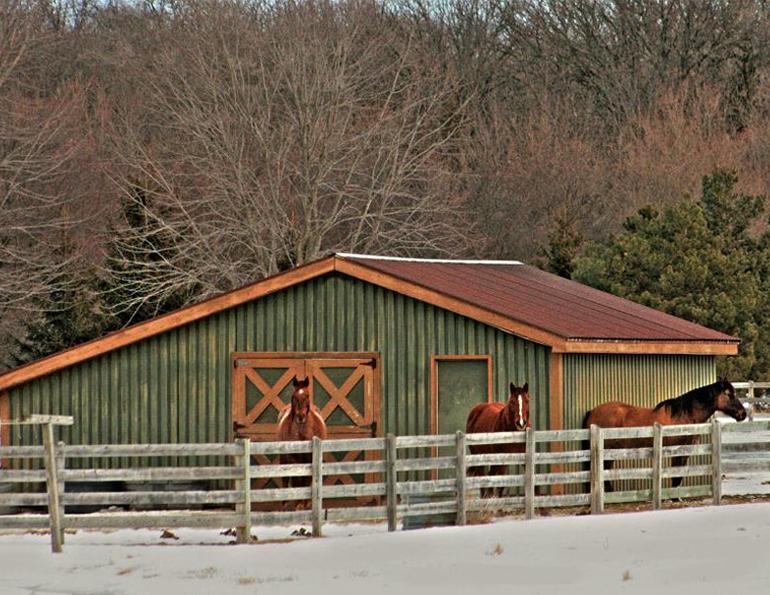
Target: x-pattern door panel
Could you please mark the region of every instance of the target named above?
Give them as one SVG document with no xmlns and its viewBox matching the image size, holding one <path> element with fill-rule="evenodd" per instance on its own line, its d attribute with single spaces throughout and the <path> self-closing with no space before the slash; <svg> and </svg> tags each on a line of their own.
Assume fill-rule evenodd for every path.
<svg viewBox="0 0 770 595">
<path fill-rule="evenodd" d="M 379 401 L 379 355 L 374 353 L 259 354 L 255 353 L 241 354 L 235 353 L 232 362 L 232 416 L 235 435 L 259 441 L 275 440 L 278 412 L 290 403 L 293 377 L 309 378 L 311 395 L 327 425 L 327 438 L 348 438 L 376 436 L 379 425 L 380 406 Z M 377 455 L 358 451 L 342 453 L 326 453 L 325 461 L 355 461 Z M 355 479 L 348 475 L 330 477 L 330 483 L 353 483 Z M 256 464 L 267 464 L 274 462 L 266 457 L 255 457 Z M 254 482 L 254 488 L 269 487 L 269 481 Z"/>
</svg>

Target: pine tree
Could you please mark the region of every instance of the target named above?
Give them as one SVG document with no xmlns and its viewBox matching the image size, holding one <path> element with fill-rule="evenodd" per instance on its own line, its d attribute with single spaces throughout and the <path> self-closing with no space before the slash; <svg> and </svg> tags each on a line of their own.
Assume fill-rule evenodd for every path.
<svg viewBox="0 0 770 595">
<path fill-rule="evenodd" d="M 770 322 L 768 300 L 761 271 L 770 268 L 770 259 L 766 244 L 751 237 L 749 230 L 762 213 L 765 198 L 735 192 L 737 177 L 733 172 L 719 169 L 703 178 L 701 197 L 697 200 L 688 199 L 661 212 L 651 207 L 644 208 L 624 222 L 624 231 L 605 243 L 591 243 L 576 261 L 573 277 L 581 282 L 741 338 L 740 356 L 722 359 L 718 364 L 719 372 L 733 378 L 765 378 L 770 372 L 770 355 L 765 337 Z"/>
<path fill-rule="evenodd" d="M 116 330 L 155 317 L 182 307 L 194 301 L 198 291 L 195 284 L 181 289 L 173 288 L 161 295 L 146 294 L 142 291 L 148 284 L 142 282 L 147 276 L 159 274 L 158 270 L 175 246 L 168 236 L 156 225 L 150 215 L 148 195 L 137 186 L 132 195 L 123 201 L 120 221 L 112 227 L 106 248 L 105 271 L 100 286 L 101 298 L 109 317 L 107 324 L 108 330 Z"/>
<path fill-rule="evenodd" d="M 577 220 L 568 210 L 562 209 L 554 215 L 552 227 L 548 235 L 548 244 L 540 253 L 545 258 L 544 269 L 568 279 L 572 277 L 576 258 L 584 241 L 584 237 L 580 231 Z"/>
<path fill-rule="evenodd" d="M 15 365 L 26 363 L 91 340 L 103 334 L 108 319 L 102 309 L 99 297 L 98 278 L 94 267 L 90 266 L 73 264 L 73 270 L 66 282 L 58 282 L 48 293 L 33 300 L 33 311 L 26 326 L 25 335 L 16 339 L 12 351 L 12 360 Z M 66 242 L 60 252 L 53 257 L 67 258 L 74 249 L 72 243 Z"/>
</svg>

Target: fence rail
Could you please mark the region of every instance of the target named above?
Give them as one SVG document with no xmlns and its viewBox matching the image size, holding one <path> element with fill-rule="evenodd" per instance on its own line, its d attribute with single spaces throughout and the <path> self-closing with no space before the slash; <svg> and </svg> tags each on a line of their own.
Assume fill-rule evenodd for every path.
<svg viewBox="0 0 770 595">
<path fill-rule="evenodd" d="M 0 446 L 0 459 L 42 460 L 43 469 L 0 469 L 0 484 L 15 484 L 21 490 L 0 496 L 2 506 L 47 507 L 47 514 L 0 515 L 0 528 L 51 529 L 53 550 L 60 551 L 65 528 L 181 527 L 236 528 L 239 543 L 250 540 L 251 524 L 312 523 L 313 536 L 321 534 L 324 521 L 385 520 L 393 531 L 400 521 L 426 515 L 451 515 L 457 524 L 466 524 L 470 512 L 522 509 L 529 519 L 541 508 L 591 505 L 591 513 L 601 513 L 607 504 L 649 500 L 658 509 L 666 499 L 711 496 L 717 505 L 721 500 L 722 474 L 736 470 L 770 470 L 770 421 L 723 424 L 715 420 L 708 424 L 579 430 L 440 435 L 295 442 L 250 442 L 244 439 L 226 444 L 66 445 L 54 442 L 52 424 L 47 424 L 43 446 Z M 168 455 L 188 458 L 222 455 L 225 465 L 134 468 L 67 468 L 67 460 L 110 457 L 155 457 Z M 75 506 L 131 506 L 150 510 L 82 514 L 73 512 Z M 308 460 L 300 463 L 254 464 L 254 455 L 270 457 L 289 454 L 307 455 Z M 475 446 L 516 444 L 523 452 L 483 454 L 468 452 Z M 650 445 L 639 448 L 612 448 L 612 439 L 647 438 Z M 288 503 L 297 510 L 253 511 L 264 503 Z M 364 460 L 332 460 L 332 453 L 343 453 L 361 450 Z M 197 489 L 188 485 L 203 480 L 227 485 L 226 489 Z M 114 482 L 135 482 L 136 491 L 116 491 L 109 486 Z M 700 482 L 675 487 L 667 485 L 674 478 L 701 478 Z M 107 489 L 75 491 L 80 482 L 96 482 Z M 691 465 L 673 466 L 673 457 L 698 456 Z M 177 482 L 178 492 L 159 489 L 154 482 Z M 254 480 L 271 481 L 283 479 L 274 486 L 255 490 Z M 669 444 L 678 438 L 697 439 L 695 444 Z M 621 482 L 619 491 L 608 491 L 609 482 Z M 619 464 L 614 469 L 604 469 L 608 460 Z M 352 481 L 352 475 L 365 476 L 365 481 Z M 218 510 L 190 510 L 204 505 Z M 48 493 L 36 491 L 43 482 Z M 745 452 L 747 443 L 755 449 Z"/>
</svg>

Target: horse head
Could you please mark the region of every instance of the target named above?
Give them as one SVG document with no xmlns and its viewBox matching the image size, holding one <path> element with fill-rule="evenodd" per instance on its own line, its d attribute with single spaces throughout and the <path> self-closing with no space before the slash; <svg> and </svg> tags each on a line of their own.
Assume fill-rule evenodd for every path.
<svg viewBox="0 0 770 595">
<path fill-rule="evenodd" d="M 747 418 L 747 413 L 741 401 L 737 398 L 733 385 L 725 378 L 721 378 L 715 384 L 717 392 L 714 403 L 716 410 L 720 411 L 732 417 L 737 421 L 742 421 Z"/>
<path fill-rule="evenodd" d="M 291 399 L 291 411 L 297 424 L 303 427 L 307 422 L 311 407 L 311 402 L 310 393 L 308 389 L 309 385 L 309 379 L 300 380 L 295 376 L 293 380 L 293 386 L 294 388 Z"/>
<path fill-rule="evenodd" d="M 507 406 L 507 414 L 512 426 L 514 430 L 518 431 L 523 430 L 530 426 L 529 407 L 530 396 L 528 390 L 528 382 L 521 387 L 517 387 L 511 381 L 510 386 L 510 393 Z"/>
</svg>

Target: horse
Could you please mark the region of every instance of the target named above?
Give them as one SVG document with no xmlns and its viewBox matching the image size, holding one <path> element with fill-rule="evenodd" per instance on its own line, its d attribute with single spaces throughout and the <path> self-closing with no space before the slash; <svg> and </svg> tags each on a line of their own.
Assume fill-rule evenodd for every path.
<svg viewBox="0 0 770 595">
<path fill-rule="evenodd" d="M 467 418 L 466 433 L 523 431 L 530 427 L 529 406 L 530 398 L 527 382 L 521 388 L 510 382 L 510 392 L 507 403 L 494 402 L 477 404 L 470 411 Z M 510 443 L 504 444 L 472 445 L 470 449 L 471 454 L 523 453 L 525 449 L 524 443 Z M 503 488 L 482 489 L 482 497 L 496 496 L 501 497 Z M 506 465 L 491 465 L 490 470 L 490 475 L 500 475 L 505 474 Z M 484 466 L 469 467 L 469 476 L 480 476 L 485 474 L 486 470 Z"/>
<path fill-rule="evenodd" d="M 308 389 L 310 382 L 308 378 L 300 380 L 295 376 L 293 380 L 293 391 L 290 404 L 284 407 L 279 414 L 277 429 L 277 441 L 302 441 L 311 440 L 315 435 L 324 440 L 327 435 L 326 425 L 318 409 L 313 405 L 310 393 Z M 280 456 L 278 461 L 282 464 L 310 464 L 313 456 L 309 453 L 287 453 Z M 308 487 L 310 483 L 310 476 L 289 477 L 287 483 L 289 487 Z"/>
<path fill-rule="evenodd" d="M 618 427 L 634 427 L 651 426 L 656 422 L 664 425 L 705 423 L 716 411 L 720 411 L 739 421 L 743 421 L 747 416 L 746 410 L 740 400 L 736 397 L 733 385 L 724 378 L 718 381 L 689 391 L 677 397 L 670 398 L 662 401 L 652 408 L 639 407 L 619 402 L 610 402 L 602 404 L 587 412 L 583 421 L 583 429 L 595 425 L 605 428 Z M 612 449 L 639 448 L 652 447 L 651 438 L 640 439 L 614 439 L 605 441 L 605 448 Z M 695 444 L 698 440 L 697 436 L 666 437 L 663 442 L 665 446 Z M 672 457 L 672 465 L 676 467 L 686 465 L 688 456 Z M 683 481 L 683 477 L 673 477 L 671 487 L 678 487 Z M 604 461 L 604 469 L 612 469 L 613 461 Z M 605 491 L 612 491 L 611 481 L 605 483 Z"/>
</svg>

